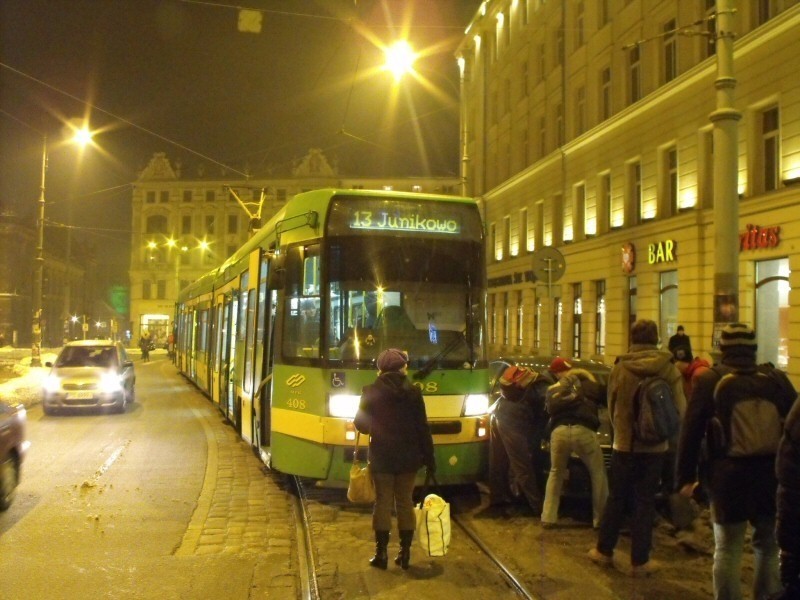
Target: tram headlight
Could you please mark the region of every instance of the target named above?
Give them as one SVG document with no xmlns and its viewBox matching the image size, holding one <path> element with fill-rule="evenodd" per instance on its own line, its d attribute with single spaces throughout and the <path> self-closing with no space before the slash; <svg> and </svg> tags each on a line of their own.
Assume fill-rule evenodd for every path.
<svg viewBox="0 0 800 600">
<path fill-rule="evenodd" d="M 488 394 L 470 394 L 466 396 L 464 404 L 464 416 L 477 416 L 486 414 L 489 410 L 489 398 Z"/>
<path fill-rule="evenodd" d="M 346 394 L 332 394 L 329 398 L 329 412 L 330 416 L 352 419 L 355 417 L 360 401 L 360 395 Z"/>
</svg>

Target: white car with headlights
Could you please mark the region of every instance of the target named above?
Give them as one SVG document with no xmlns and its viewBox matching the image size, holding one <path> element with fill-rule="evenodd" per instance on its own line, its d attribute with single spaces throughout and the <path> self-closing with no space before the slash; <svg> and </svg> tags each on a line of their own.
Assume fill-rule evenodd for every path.
<svg viewBox="0 0 800 600">
<path fill-rule="evenodd" d="M 102 410 L 107 409 L 117 412 L 124 412 L 127 404 L 135 400 L 135 376 L 133 363 L 128 357 L 124 348 L 120 343 L 107 340 L 82 340 L 68 343 L 62 349 L 54 363 L 45 363 L 52 369 L 42 385 L 42 402 L 44 413 L 50 415 L 58 412 L 69 411 Z"/>
</svg>

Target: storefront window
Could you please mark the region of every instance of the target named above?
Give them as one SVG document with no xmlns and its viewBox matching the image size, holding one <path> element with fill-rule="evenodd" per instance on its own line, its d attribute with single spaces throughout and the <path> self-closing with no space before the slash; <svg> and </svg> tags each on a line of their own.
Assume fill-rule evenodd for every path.
<svg viewBox="0 0 800 600">
<path fill-rule="evenodd" d="M 789 310 L 790 273 L 788 257 L 774 260 L 760 261 L 756 263 L 756 321 L 755 325 L 758 347 L 758 362 L 771 362 L 779 368 L 785 369 L 788 364 Z"/>
<path fill-rule="evenodd" d="M 678 272 L 675 270 L 662 272 L 660 275 L 660 312 L 659 335 L 663 345 L 672 335 L 676 333 L 678 322 Z"/>
<path fill-rule="evenodd" d="M 628 341 L 630 344 L 630 333 L 631 327 L 637 318 L 637 280 L 636 276 L 630 276 L 628 282 L 629 289 L 628 298 Z"/>
</svg>

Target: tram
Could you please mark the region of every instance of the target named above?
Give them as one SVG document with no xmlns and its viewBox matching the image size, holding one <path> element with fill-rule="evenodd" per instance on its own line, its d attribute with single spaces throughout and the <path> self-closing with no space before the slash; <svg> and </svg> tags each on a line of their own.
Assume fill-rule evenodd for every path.
<svg viewBox="0 0 800 600">
<path fill-rule="evenodd" d="M 381 351 L 394 346 L 410 353 L 409 377 L 422 391 L 434 440 L 438 483 L 457 485 L 485 479 L 488 463 L 489 370 L 485 351 L 486 283 L 483 228 L 478 208 L 473 199 L 439 195 L 385 191 L 324 189 L 297 194 L 226 261 L 181 291 L 176 306 L 176 363 L 180 371 L 202 391 L 270 468 L 283 473 L 316 479 L 322 486 L 346 486 L 355 448 L 354 418 L 362 388 L 376 378 L 375 360 Z M 357 455 L 366 458 L 366 441 L 362 439 Z"/>
</svg>

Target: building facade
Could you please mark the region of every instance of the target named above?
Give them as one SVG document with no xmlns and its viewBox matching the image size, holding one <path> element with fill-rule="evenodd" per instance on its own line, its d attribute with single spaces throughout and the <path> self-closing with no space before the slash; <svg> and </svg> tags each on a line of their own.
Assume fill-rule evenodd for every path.
<svg viewBox="0 0 800 600">
<path fill-rule="evenodd" d="M 486 0 L 472 21 L 457 54 L 462 71 L 463 161 L 467 191 L 482 201 L 487 230 L 489 283 L 490 353 L 561 354 L 610 362 L 627 350 L 630 324 L 638 317 L 657 321 L 663 343 L 683 324 L 697 354 L 707 357 L 714 351 L 715 319 L 714 125 L 709 117 L 716 110 L 718 65 L 714 0 L 566 0 Z M 787 368 L 795 381 L 800 380 L 800 160 L 800 82 L 796 75 L 800 53 L 800 6 L 796 0 L 762 0 L 736 3 L 733 53 L 734 103 L 740 117 L 735 127 L 738 194 L 739 318 L 756 326 L 760 359 Z M 549 284 L 535 269 L 537 257 L 549 246 L 563 256 L 563 274 Z"/>
<path fill-rule="evenodd" d="M 164 153 L 155 154 L 134 185 L 132 204 L 132 232 L 130 272 L 130 306 L 132 339 L 134 344 L 146 330 L 157 344 L 165 343 L 172 326 L 175 303 L 179 290 L 220 264 L 248 239 L 254 227 L 266 222 L 295 194 L 319 188 L 386 189 L 455 195 L 461 191 L 460 177 L 362 178 L 342 176 L 319 149 L 313 149 L 286 174 L 257 177 L 231 171 L 212 173 L 203 169 L 189 174 L 178 165 L 173 165 Z"/>
</svg>

